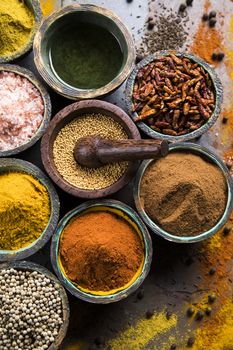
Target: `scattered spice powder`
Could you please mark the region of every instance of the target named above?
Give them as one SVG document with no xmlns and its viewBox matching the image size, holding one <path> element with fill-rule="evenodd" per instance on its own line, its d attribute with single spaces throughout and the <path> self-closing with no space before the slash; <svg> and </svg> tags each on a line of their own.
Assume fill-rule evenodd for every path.
<svg viewBox="0 0 233 350">
<path fill-rule="evenodd" d="M 41 7 L 43 15 L 46 16 L 50 15 L 54 10 L 55 12 L 55 10 L 57 6 L 57 2 L 59 1 L 55 0 L 40 0 Z"/>
<path fill-rule="evenodd" d="M 11 172 L 9 173 L 1 173 L 0 178 L 0 249 L 5 250 L 17 250 L 27 246 L 34 242 L 42 234 L 48 223 L 50 215 L 50 201 L 48 193 L 45 187 L 39 181 L 29 174 L 23 173 Z"/>
<path fill-rule="evenodd" d="M 162 2 L 160 3 L 156 3 L 156 9 L 149 7 L 149 17 L 147 22 L 144 26 L 144 34 L 137 50 L 138 56 L 142 58 L 147 55 L 152 54 L 157 51 L 173 49 L 173 50 L 182 48 L 186 41 L 189 29 L 187 25 L 188 21 L 187 13 L 174 13 L 174 10 L 166 8 Z M 158 6 L 159 8 L 160 12 L 157 16 L 158 10 Z M 151 17 L 153 11 L 154 15 Z"/>
<path fill-rule="evenodd" d="M 18 74 L 11 72 L 0 71 L 0 126 L 1 124 L 0 133 L 0 151 L 5 151 L 13 149 L 20 146 L 29 141 L 36 132 L 40 126 L 44 116 L 44 105 L 42 97 L 38 89 L 26 78 Z"/>
<path fill-rule="evenodd" d="M 131 326 L 126 329 L 115 338 L 110 340 L 109 344 L 112 350 L 140 350 L 146 348 L 152 339 L 160 337 L 165 336 L 167 341 L 158 349 L 165 350 L 169 349 L 168 344 L 174 342 L 173 338 L 169 339 L 170 337 L 166 337 L 166 333 L 167 333 L 171 330 L 174 331 L 177 324 L 177 317 L 174 313 L 169 320 L 167 320 L 165 311 L 157 312 L 149 319 L 141 319 L 133 326 Z M 152 349 L 152 347 L 147 347 L 148 349 Z M 153 349 L 157 349 L 157 347 L 153 347 Z"/>
<path fill-rule="evenodd" d="M 23 48 L 28 42 L 31 36 L 32 32 L 35 22 L 34 16 L 31 10 L 27 6 L 25 1 L 15 0 L 6 0 L 8 1 L 0 0 L 0 34 L 1 32 L 0 41 L 0 56 L 7 56 L 15 53 Z"/>
<path fill-rule="evenodd" d="M 57 169 L 64 179 L 69 183 L 79 188 L 90 190 L 104 188 L 111 185 L 119 180 L 125 172 L 128 166 L 128 162 L 123 162 L 111 164 L 108 164 L 99 168 L 94 169 L 83 167 L 77 163 L 74 157 L 73 152 L 77 140 L 85 136 L 97 135 L 109 139 L 126 139 L 129 137 L 121 125 L 112 118 L 101 114 L 91 114 L 89 115 L 84 115 L 74 120 L 61 129 L 56 138 L 54 143 L 53 150 L 54 162 Z"/>
<path fill-rule="evenodd" d="M 115 213 L 98 211 L 94 212 L 85 213 L 79 217 L 73 218 L 65 228 L 62 234 L 60 244 L 60 258 L 66 274 L 71 281 L 81 287 L 93 291 L 109 291 L 121 288 L 131 281 L 139 269 L 143 261 L 144 249 L 139 235 L 127 221 Z"/>
<path fill-rule="evenodd" d="M 197 63 L 193 62 L 188 58 L 171 54 L 157 59 L 140 69 L 136 77 L 133 92 L 133 111 L 137 112 L 138 118 L 134 121 L 138 122 L 145 121 L 154 130 L 160 133 L 175 136 L 183 135 L 198 129 L 208 121 L 212 114 L 215 106 L 215 98 L 212 81 L 208 73 Z"/>
<path fill-rule="evenodd" d="M 227 197 L 227 190 L 225 178 L 220 169 L 215 165 L 207 161 L 199 155 L 193 153 L 179 152 L 171 152 L 164 158 L 154 162 L 147 168 L 142 179 L 140 196 L 145 208 L 145 211 L 156 224 L 168 232 L 178 236 L 195 236 L 207 231 L 213 227 L 222 216 L 225 209 Z"/>
<path fill-rule="evenodd" d="M 212 54 L 215 53 L 219 53 L 223 51 L 223 39 L 220 31 L 216 28 L 210 28 L 208 24 L 205 22 L 200 22 L 197 33 L 195 34 L 193 42 L 191 46 L 190 47 L 190 52 L 200 57 L 209 63 L 214 64 L 218 64 L 218 61 L 213 60 L 212 58 Z M 210 7 L 210 2 L 209 0 L 205 2 L 205 10 L 203 10 L 207 13 Z"/>
</svg>

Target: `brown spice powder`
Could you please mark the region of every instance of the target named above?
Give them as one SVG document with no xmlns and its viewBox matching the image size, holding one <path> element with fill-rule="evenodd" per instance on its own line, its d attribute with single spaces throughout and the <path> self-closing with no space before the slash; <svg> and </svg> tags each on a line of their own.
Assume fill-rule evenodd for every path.
<svg viewBox="0 0 233 350">
<path fill-rule="evenodd" d="M 143 260 L 143 248 L 142 243 L 138 235 L 127 221 L 116 215 L 108 212 L 90 212 L 74 219 L 65 227 L 60 244 L 60 253 L 62 264 L 69 279 L 84 288 L 93 291 L 107 291 L 123 287 L 132 279 L 138 270 Z"/>
<path fill-rule="evenodd" d="M 193 153 L 174 152 L 169 154 L 164 158 L 152 163 L 145 172 L 141 185 L 141 198 L 144 203 L 145 210 L 151 219 L 159 226 L 172 234 L 179 236 L 195 236 L 207 231 L 215 225 L 223 214 L 226 205 L 227 195 L 227 188 L 225 179 L 221 171 L 212 163 Z"/>
</svg>

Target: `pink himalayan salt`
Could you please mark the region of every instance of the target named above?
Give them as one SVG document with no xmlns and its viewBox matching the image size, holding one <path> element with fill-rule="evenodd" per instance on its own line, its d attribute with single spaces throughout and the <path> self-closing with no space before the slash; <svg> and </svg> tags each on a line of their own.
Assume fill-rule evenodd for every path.
<svg viewBox="0 0 233 350">
<path fill-rule="evenodd" d="M 29 141 L 38 129 L 43 119 L 44 113 L 44 105 L 42 97 L 39 91 L 27 78 L 15 73 L 2 71 L 0 74 L 0 151 L 4 151 L 13 149 Z"/>
</svg>

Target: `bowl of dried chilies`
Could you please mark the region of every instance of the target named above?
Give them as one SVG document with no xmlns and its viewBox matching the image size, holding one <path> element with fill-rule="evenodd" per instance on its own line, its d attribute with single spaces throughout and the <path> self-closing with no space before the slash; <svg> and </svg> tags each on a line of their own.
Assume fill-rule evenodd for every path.
<svg viewBox="0 0 233 350">
<path fill-rule="evenodd" d="M 167 51 L 161 51 L 145 58 L 137 65 L 131 74 L 127 82 L 126 95 L 126 100 L 128 111 L 132 118 L 141 130 L 149 136 L 158 139 L 165 139 L 169 141 L 186 141 L 199 137 L 209 129 L 216 121 L 220 113 L 222 98 L 222 88 L 220 80 L 214 70 L 203 60 L 190 54 Z"/>
</svg>

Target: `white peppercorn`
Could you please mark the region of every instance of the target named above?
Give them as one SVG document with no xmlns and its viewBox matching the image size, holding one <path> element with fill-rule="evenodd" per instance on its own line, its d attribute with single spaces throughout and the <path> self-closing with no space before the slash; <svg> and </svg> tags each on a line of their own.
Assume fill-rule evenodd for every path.
<svg viewBox="0 0 233 350">
<path fill-rule="evenodd" d="M 58 292 L 52 282 L 48 278 L 37 272 L 24 271 L 13 269 L 0 270 L 0 304 L 1 308 L 0 315 L 0 350 L 46 350 L 54 342 L 61 324 L 63 323 L 62 312 L 62 303 Z M 56 314 L 53 313 L 56 309 Z"/>
</svg>

